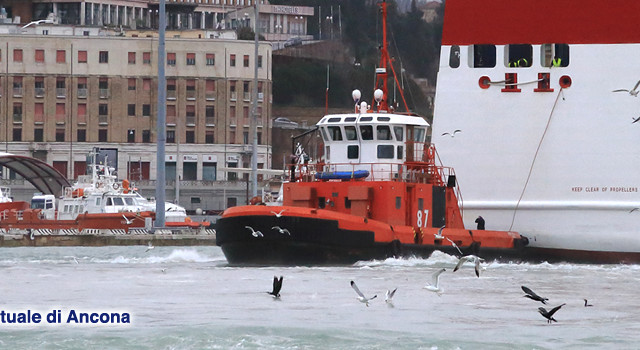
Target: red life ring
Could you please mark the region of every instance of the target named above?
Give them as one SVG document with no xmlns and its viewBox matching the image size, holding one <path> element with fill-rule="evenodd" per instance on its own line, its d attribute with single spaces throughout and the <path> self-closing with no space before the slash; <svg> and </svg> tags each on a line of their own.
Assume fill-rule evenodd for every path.
<svg viewBox="0 0 640 350">
<path fill-rule="evenodd" d="M 563 88 L 567 88 L 571 86 L 572 82 L 571 78 L 569 77 L 570 76 L 564 75 L 560 77 L 559 81 L 559 85 Z"/>
<path fill-rule="evenodd" d="M 481 89 L 488 89 L 490 86 L 491 79 L 487 76 L 482 76 L 481 78 L 480 76 L 478 83 Z"/>
</svg>

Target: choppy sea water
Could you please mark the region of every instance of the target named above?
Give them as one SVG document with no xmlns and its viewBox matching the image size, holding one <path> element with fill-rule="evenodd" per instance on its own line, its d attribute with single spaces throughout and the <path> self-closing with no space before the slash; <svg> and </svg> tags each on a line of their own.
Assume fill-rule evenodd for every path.
<svg viewBox="0 0 640 350">
<path fill-rule="evenodd" d="M 43 316 L 54 310 L 60 310 L 62 323 L 16 324 L 0 323 L 0 348 L 7 349 L 559 349 L 637 349 L 640 339 L 640 298 L 637 291 L 640 284 L 640 265 L 531 264 L 527 263 L 488 262 L 477 279 L 470 264 L 453 273 L 457 258 L 436 252 L 429 259 L 394 259 L 360 262 L 352 266 L 267 268 L 229 267 L 219 247 L 158 247 L 147 252 L 144 246 L 124 247 L 33 247 L 0 249 L 0 285 L 1 309 L 6 312 L 40 312 Z M 65 323 L 70 311 L 90 313 L 129 313 L 131 324 L 87 324 Z M 559 321 L 550 325 L 537 311 L 542 304 L 523 297 L 522 284 L 550 300 L 547 308 L 566 303 L 554 316 Z M 440 267 L 448 269 L 439 280 L 445 292 L 440 296 L 422 288 Z M 284 276 L 282 296 L 278 301 L 268 295 L 274 275 Z M 349 284 L 353 279 L 365 295 L 378 295 L 368 307 L 356 300 L 356 294 Z M 397 288 L 392 307 L 384 302 L 385 290 Z M 585 297 L 593 307 L 583 307 Z"/>
</svg>

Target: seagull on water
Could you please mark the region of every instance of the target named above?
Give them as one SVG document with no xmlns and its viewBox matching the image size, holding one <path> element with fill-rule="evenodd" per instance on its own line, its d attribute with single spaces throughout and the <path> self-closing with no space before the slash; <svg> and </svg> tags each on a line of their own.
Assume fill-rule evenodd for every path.
<svg viewBox="0 0 640 350">
<path fill-rule="evenodd" d="M 588 300 L 587 299 L 583 299 L 584 301 L 584 306 L 586 307 L 590 307 L 594 306 L 592 304 L 588 304 Z"/>
<path fill-rule="evenodd" d="M 444 136 L 448 135 L 453 138 L 457 132 L 458 133 L 462 131 L 458 129 L 454 130 L 452 133 L 446 132 L 441 135 Z"/>
<path fill-rule="evenodd" d="M 270 212 L 272 213 L 278 218 L 282 217 L 283 213 L 287 210 L 285 209 L 282 210 L 278 213 L 277 213 L 273 211 Z"/>
<path fill-rule="evenodd" d="M 544 308 L 539 306 L 538 310 L 541 315 L 546 318 L 548 323 L 555 322 L 557 322 L 557 320 L 553 318 L 554 313 L 558 311 L 562 306 L 567 305 L 564 303 L 560 305 L 555 307 L 548 311 Z"/>
<path fill-rule="evenodd" d="M 385 296 L 385 302 L 391 306 L 393 305 L 393 301 L 392 299 L 397 289 L 396 287 L 393 291 L 387 290 Z"/>
<path fill-rule="evenodd" d="M 543 303 L 544 304 L 548 304 L 545 302 L 549 299 L 548 298 L 544 298 L 538 295 L 532 291 L 532 290 L 525 286 L 521 286 L 522 290 L 527 294 L 523 296 L 529 298 L 535 301 L 539 301 Z"/>
<path fill-rule="evenodd" d="M 288 229 L 279 227 L 280 226 L 276 226 L 272 227 L 273 230 L 277 230 L 280 232 L 278 233 L 284 234 L 291 235 L 290 231 Z"/>
<path fill-rule="evenodd" d="M 632 90 L 622 89 L 618 89 L 611 91 L 614 92 L 627 92 L 632 96 L 637 97 L 639 92 L 638 88 L 640 85 L 640 79 L 635 85 L 633 89 Z"/>
<path fill-rule="evenodd" d="M 131 225 L 133 222 L 135 218 L 129 219 L 123 214 L 122 215 L 125 221 L 126 226 L 127 225 Z"/>
<path fill-rule="evenodd" d="M 355 291 L 358 295 L 357 300 L 358 300 L 363 303 L 368 307 L 369 306 L 369 302 L 377 297 L 377 295 L 374 295 L 374 296 L 370 298 L 366 298 L 356 285 L 354 281 L 350 281 L 350 284 L 351 286 Z"/>
<path fill-rule="evenodd" d="M 145 249 L 145 253 L 155 248 L 152 244 L 152 243 L 150 240 L 148 243 L 148 246 L 146 250 Z"/>
<path fill-rule="evenodd" d="M 441 274 L 447 270 L 445 268 L 441 268 L 441 269 L 434 273 L 432 277 L 433 277 L 433 284 L 428 284 L 423 288 L 436 293 L 440 296 L 444 291 L 439 285 L 439 278 L 440 274 Z"/>
<path fill-rule="evenodd" d="M 264 236 L 261 231 L 257 231 L 253 229 L 253 228 L 249 226 L 245 226 L 245 228 L 249 229 L 254 237 L 262 237 Z"/>
<path fill-rule="evenodd" d="M 274 275 L 273 282 L 273 290 L 270 292 L 266 292 L 269 294 L 273 296 L 274 298 L 279 299 L 280 297 L 280 291 L 282 287 L 283 277 L 284 276 L 280 276 L 279 280 L 276 275 L 275 277 Z"/>
<path fill-rule="evenodd" d="M 467 255 L 462 257 L 461 257 L 458 262 L 453 271 L 454 272 L 455 272 L 466 262 L 474 262 L 475 264 L 475 272 L 477 277 L 479 277 L 480 271 L 480 262 L 485 260 L 475 255 Z"/>
</svg>

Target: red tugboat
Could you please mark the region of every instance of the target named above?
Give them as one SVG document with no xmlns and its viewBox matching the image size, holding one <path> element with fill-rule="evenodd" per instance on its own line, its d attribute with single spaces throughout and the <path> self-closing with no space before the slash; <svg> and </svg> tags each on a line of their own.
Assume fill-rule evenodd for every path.
<svg viewBox="0 0 640 350">
<path fill-rule="evenodd" d="M 292 181 L 283 185 L 281 206 L 253 205 L 228 208 L 216 224 L 217 240 L 230 264 L 247 265 L 288 265 L 349 264 L 357 261 L 403 256 L 429 256 L 435 249 L 455 255 L 474 254 L 487 258 L 517 257 L 529 241 L 515 232 L 465 229 L 460 205 L 461 199 L 453 169 L 441 165 L 434 145 L 426 142 L 429 125 L 422 117 L 412 114 L 394 112 L 387 102 L 387 70 L 394 72 L 387 50 L 386 35 L 386 2 L 381 2 L 384 29 L 380 66 L 376 69 L 378 90 L 374 91 L 375 107 L 371 108 L 362 100 L 358 89 L 353 94 L 356 105 L 354 113 L 325 115 L 316 125 L 324 141 L 324 158 L 322 162 L 307 163 L 302 160 L 307 158 L 299 147 L 296 153 L 300 156 Z"/>
</svg>

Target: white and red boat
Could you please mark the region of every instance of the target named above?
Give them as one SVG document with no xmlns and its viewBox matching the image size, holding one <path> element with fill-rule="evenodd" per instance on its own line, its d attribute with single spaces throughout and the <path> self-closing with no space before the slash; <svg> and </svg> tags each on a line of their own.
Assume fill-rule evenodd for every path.
<svg viewBox="0 0 640 350">
<path fill-rule="evenodd" d="M 374 107 L 360 100 L 360 91 L 354 91 L 355 111 L 325 116 L 316 124 L 324 142 L 324 159 L 318 162 L 306 162 L 307 157 L 298 149 L 299 161 L 295 166 L 293 181 L 284 184 L 282 192 L 282 206 L 252 205 L 228 208 L 216 223 L 217 242 L 230 264 L 279 265 L 352 263 L 358 260 L 381 259 L 394 256 L 429 256 L 435 249 L 458 255 L 474 253 L 486 258 L 519 256 L 528 241 L 515 231 L 475 230 L 465 228 L 458 203 L 460 197 L 453 169 L 441 165 L 434 146 L 427 142 L 429 125 L 424 118 L 413 114 L 394 112 L 387 102 L 387 72 L 393 70 L 387 53 L 386 34 L 383 35 L 380 66 L 376 69 L 378 89 L 374 92 Z M 382 1 L 383 28 L 386 33 L 386 3 Z"/>
<path fill-rule="evenodd" d="M 134 233 L 143 234 L 152 232 L 155 215 L 155 202 L 144 198 L 130 184 L 128 180 L 118 181 L 111 167 L 99 164 L 94 164 L 90 175 L 82 175 L 72 186 L 63 188 L 62 196 L 58 198 L 51 194 L 35 194 L 30 202 L 13 202 L 13 207 L 6 207 L 7 203 L 0 203 L 0 219 L 0 230 L 3 234 L 24 235 L 94 235 L 125 234 Z M 184 208 L 171 203 L 166 203 L 166 228 L 169 232 L 196 233 L 204 232 L 209 224 L 208 222 L 195 222 L 188 217 Z"/>
<path fill-rule="evenodd" d="M 433 137 L 442 160 L 455 168 L 464 194 L 464 220 L 468 225 L 480 214 L 486 219 L 487 229 L 522 231 L 529 239 L 527 257 L 537 259 L 615 263 L 624 262 L 640 263 L 640 210 L 640 175 L 640 104 L 638 97 L 640 66 L 635 61 L 640 53 L 640 32 L 637 27 L 640 11 L 640 2 L 635 1 L 545 0 L 524 2 L 499 0 L 485 1 L 447 0 L 445 4 L 443 36 L 435 105 Z M 457 129 L 462 130 L 453 137 L 441 135 Z"/>
</svg>

